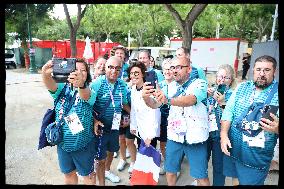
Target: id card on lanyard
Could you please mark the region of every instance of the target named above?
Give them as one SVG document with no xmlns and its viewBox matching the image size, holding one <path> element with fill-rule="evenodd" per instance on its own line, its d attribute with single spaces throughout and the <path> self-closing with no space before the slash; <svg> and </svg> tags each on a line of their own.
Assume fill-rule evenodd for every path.
<svg viewBox="0 0 284 189">
<path fill-rule="evenodd" d="M 113 117 L 112 126 L 111 130 L 119 130 L 121 119 L 121 113 L 116 112 L 115 108 L 114 93 L 113 95 L 111 89 L 110 91 L 109 83 L 108 85 L 109 91 L 112 103 L 112 105 L 114 109 L 114 113 Z M 122 109 L 122 94 L 121 89 L 119 94 L 120 96 L 120 103 Z"/>
</svg>

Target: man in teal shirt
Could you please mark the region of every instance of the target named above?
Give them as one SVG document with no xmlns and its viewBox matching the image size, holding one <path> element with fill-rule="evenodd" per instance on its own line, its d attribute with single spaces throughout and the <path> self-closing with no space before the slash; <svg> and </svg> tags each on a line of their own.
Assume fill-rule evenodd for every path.
<svg viewBox="0 0 284 189">
<path fill-rule="evenodd" d="M 116 57 L 110 57 L 107 61 L 105 65 L 105 75 L 100 77 L 91 83 L 90 88 L 92 92 L 91 98 L 95 98 L 94 109 L 98 114 L 104 111 L 104 115 L 98 120 L 95 120 L 95 143 L 99 148 L 100 152 L 96 158 L 98 160 L 98 164 L 97 173 L 100 185 L 105 185 L 105 178 L 109 179 L 112 182 L 116 183 L 120 181 L 119 177 L 110 172 L 110 167 L 113 157 L 113 153 L 119 150 L 119 129 L 121 117 L 121 113 L 122 109 L 130 113 L 130 107 L 128 106 L 127 95 L 127 84 L 122 80 L 118 77 L 122 67 L 122 63 L 120 59 Z M 103 126 L 102 127 L 102 134 L 99 130 L 99 125 Z M 110 101 L 109 105 L 105 107 L 109 99 Z M 116 89 L 114 92 L 114 88 Z"/>
<path fill-rule="evenodd" d="M 253 70 L 253 81 L 242 82 L 233 93 L 227 103 L 221 119 L 221 148 L 224 153 L 224 161 L 223 172 L 225 176 L 234 177 L 238 178 L 240 185 L 263 185 L 268 173 L 271 161 L 273 157 L 274 148 L 277 142 L 279 126 L 279 119 L 275 114 L 270 114 L 271 120 L 263 118 L 249 122 L 242 121 L 242 125 L 244 128 L 237 127 L 239 122 L 237 121 L 240 116 L 250 108 L 251 110 L 247 115 L 255 109 L 251 105 L 264 103 L 269 96 L 272 95 L 272 99 L 267 103 L 270 105 L 279 106 L 278 93 L 278 83 L 274 80 L 277 62 L 274 58 L 266 55 L 256 58 Z M 247 128 L 246 125 L 250 124 L 254 127 L 253 122 L 256 122 L 257 128 L 251 127 Z M 247 136 L 247 132 L 254 133 L 256 131 L 260 131 L 254 135 Z M 276 88 L 276 92 L 274 93 L 274 87 Z"/>
</svg>

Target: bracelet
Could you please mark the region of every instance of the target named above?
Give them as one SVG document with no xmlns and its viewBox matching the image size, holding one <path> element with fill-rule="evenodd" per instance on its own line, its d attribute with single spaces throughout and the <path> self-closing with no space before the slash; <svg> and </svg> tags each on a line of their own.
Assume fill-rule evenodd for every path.
<svg viewBox="0 0 284 189">
<path fill-rule="evenodd" d="M 87 82 L 84 82 L 84 85 L 81 87 L 78 88 L 83 89 L 87 88 L 88 85 Z"/>
</svg>

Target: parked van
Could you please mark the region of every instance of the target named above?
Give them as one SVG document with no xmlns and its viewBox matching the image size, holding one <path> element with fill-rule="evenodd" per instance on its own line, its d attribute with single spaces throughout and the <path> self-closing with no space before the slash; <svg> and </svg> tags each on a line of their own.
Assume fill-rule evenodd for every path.
<svg viewBox="0 0 284 189">
<path fill-rule="evenodd" d="M 158 47 L 141 47 L 137 48 L 131 48 L 130 51 L 131 54 L 129 58 L 130 60 L 137 59 L 138 59 L 138 56 L 139 50 L 146 49 L 150 52 L 151 56 L 153 57 L 155 61 L 157 66 L 161 66 L 162 60 L 163 62 L 164 57 L 171 55 L 174 56 L 175 54 L 176 49 L 172 48 Z"/>
<path fill-rule="evenodd" d="M 12 67 L 16 69 L 17 68 L 16 63 L 16 59 L 15 54 L 13 49 L 11 49 L 5 48 L 5 67 L 8 68 Z"/>
</svg>

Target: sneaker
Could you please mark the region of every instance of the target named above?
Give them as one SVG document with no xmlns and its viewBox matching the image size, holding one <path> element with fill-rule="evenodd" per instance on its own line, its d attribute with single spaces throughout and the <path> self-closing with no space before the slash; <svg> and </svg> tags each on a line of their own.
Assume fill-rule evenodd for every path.
<svg viewBox="0 0 284 189">
<path fill-rule="evenodd" d="M 124 170 L 125 166 L 126 166 L 127 162 L 122 159 L 121 158 L 117 166 L 117 170 L 120 171 Z"/>
<path fill-rule="evenodd" d="M 111 181 L 112 183 L 116 183 L 120 182 L 120 178 L 109 171 L 105 171 L 105 178 Z"/>
<path fill-rule="evenodd" d="M 114 152 L 113 158 L 117 158 L 118 155 L 117 152 Z"/>
<path fill-rule="evenodd" d="M 191 186 L 197 186 L 197 180 L 194 180 L 191 184 Z"/>
<path fill-rule="evenodd" d="M 180 174 L 180 172 L 177 172 L 177 180 L 179 178 Z"/>
<path fill-rule="evenodd" d="M 130 158 L 130 154 L 127 148 L 126 150 L 126 158 Z"/>
<path fill-rule="evenodd" d="M 159 175 L 160 173 L 160 175 L 164 175 L 166 173 L 164 167 L 164 162 L 161 162 L 160 169 Z"/>
<path fill-rule="evenodd" d="M 130 163 L 130 165 L 128 169 L 128 173 L 132 173 L 134 165 L 134 163 Z"/>
</svg>

